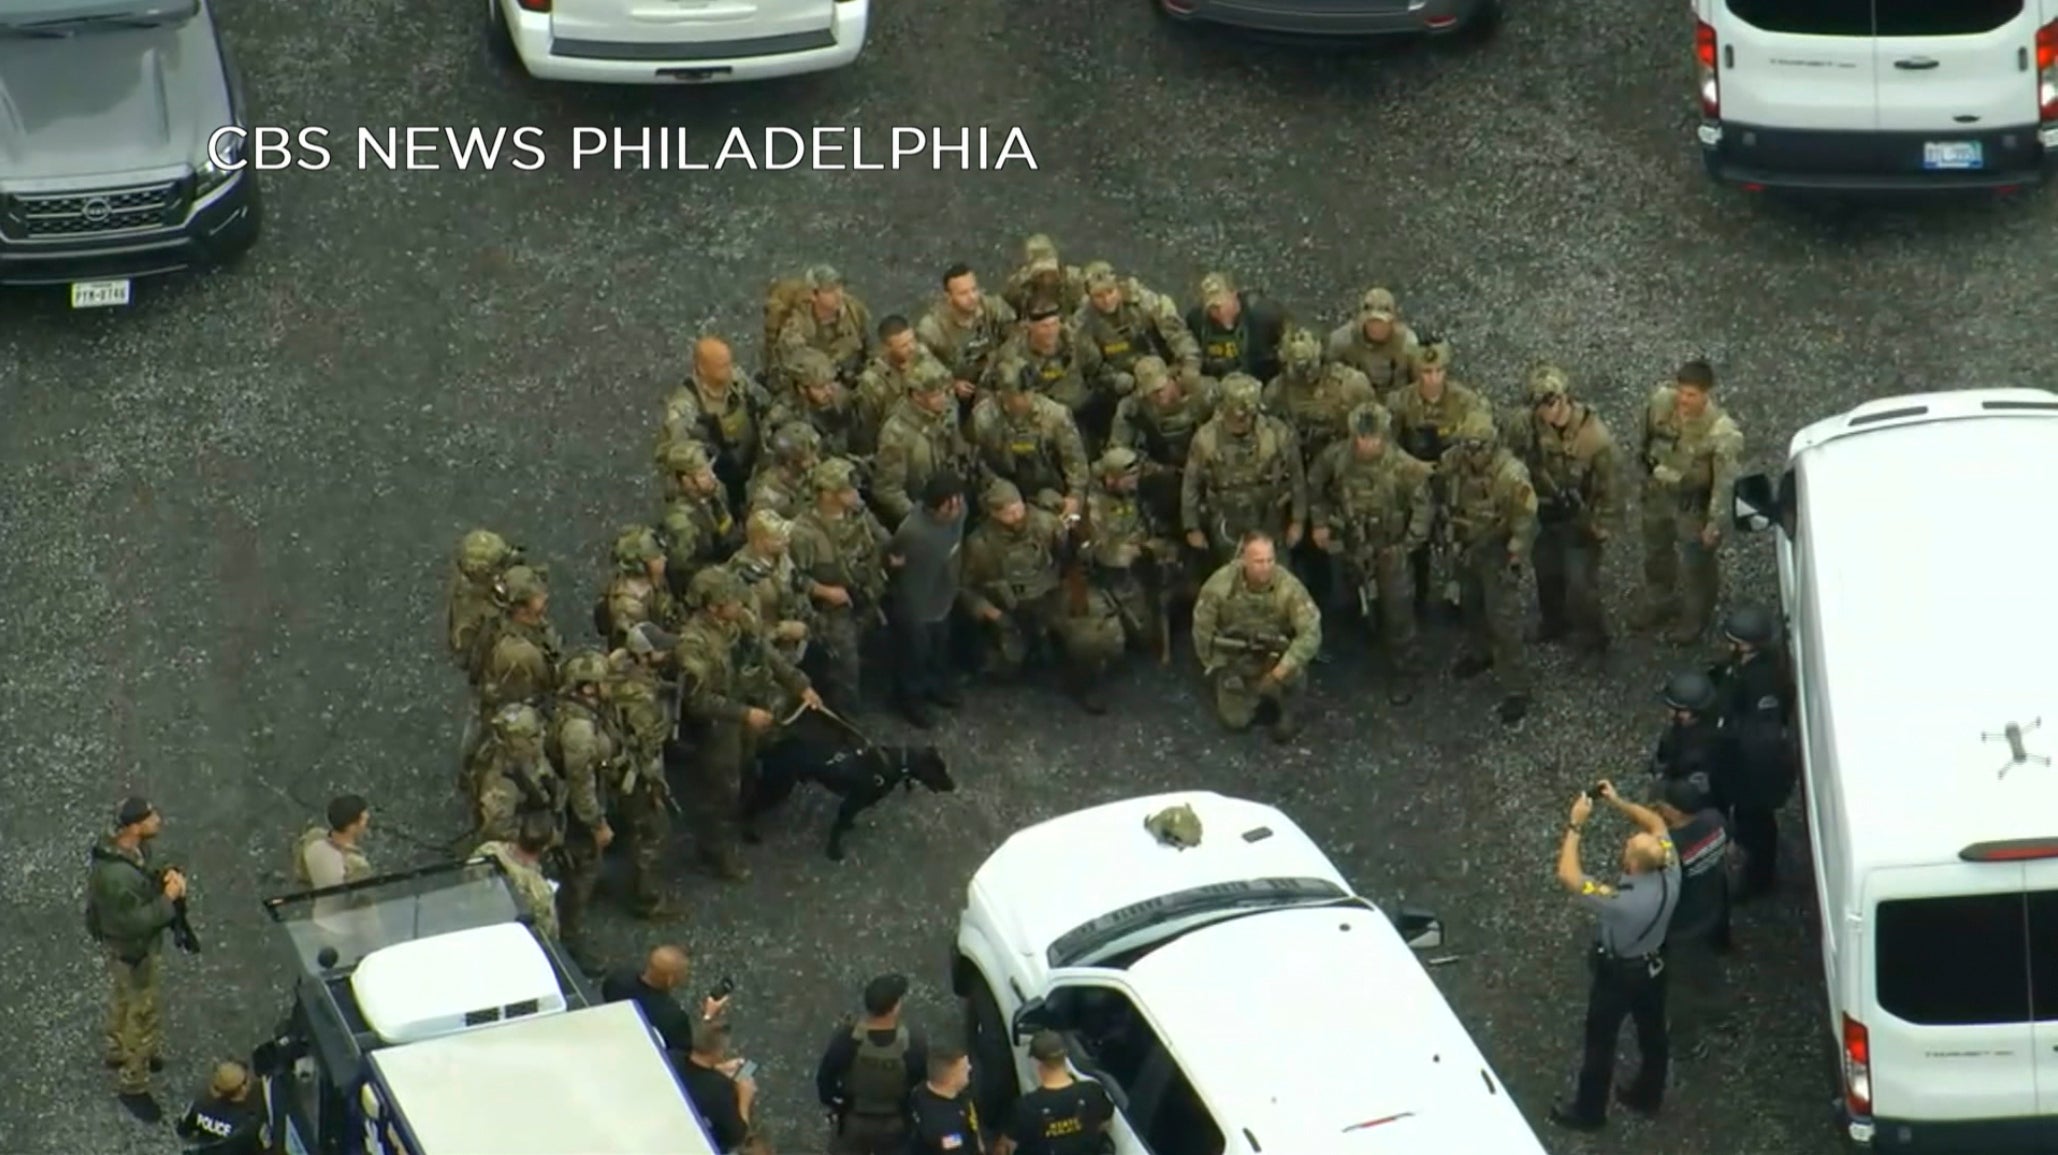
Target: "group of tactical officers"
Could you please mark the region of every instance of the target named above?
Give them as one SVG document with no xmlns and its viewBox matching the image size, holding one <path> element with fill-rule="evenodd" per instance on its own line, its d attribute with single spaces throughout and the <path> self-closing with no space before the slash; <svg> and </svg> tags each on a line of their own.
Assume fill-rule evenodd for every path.
<svg viewBox="0 0 2058 1155">
<path fill-rule="evenodd" d="M 1466 628 L 1454 675 L 1496 674 L 1503 722 L 1518 722 L 1530 708 L 1525 642 L 1562 642 L 1596 654 L 1610 642 L 1598 586 L 1602 552 L 1623 514 L 1626 484 L 1612 432 L 1559 366 L 1538 364 L 1505 412 L 1454 377 L 1451 343 L 1409 327 L 1391 290 L 1368 289 L 1353 320 L 1325 333 L 1297 324 L 1273 302 L 1211 272 L 1190 309 L 1104 261 L 1071 266 L 1039 235 L 995 294 L 963 263 L 943 270 L 936 299 L 916 318 L 874 315 L 834 268 L 818 265 L 768 288 L 760 373 L 747 372 L 723 338 L 698 339 L 685 378 L 663 401 L 654 455 L 662 502 L 650 521 L 621 530 L 594 623 L 600 644 L 568 654 L 547 621 L 548 576 L 495 534 L 477 530 L 462 542 L 451 587 L 450 648 L 478 696 L 462 774 L 483 837 L 518 847 L 529 815 L 545 815 L 567 875 L 559 905 L 565 937 L 576 940 L 601 851 L 620 832 L 633 850 L 636 908 L 662 908 L 652 868 L 673 807 L 663 774 L 668 756 L 691 777 L 699 855 L 719 876 L 741 878 L 733 805 L 759 752 L 811 705 L 838 717 L 859 702 L 866 647 L 888 617 L 895 533 L 946 480 L 968 496 L 956 618 L 969 664 L 998 677 L 1047 660 L 1086 709 L 1104 712 L 1109 675 L 1129 650 L 1170 661 L 1173 611 L 1191 609 L 1193 643 L 1223 723 L 1238 730 L 1263 721 L 1280 741 L 1298 732 L 1294 700 L 1322 646 L 1324 611 L 1365 627 L 1394 705 L 1410 701 L 1423 666 L 1417 618 L 1457 618 Z M 1713 372 L 1692 360 L 1651 393 L 1638 422 L 1645 602 L 1634 624 L 1684 644 L 1706 631 L 1717 600 L 1716 552 L 1743 435 L 1712 398 Z M 1532 569 L 1540 620 L 1525 634 L 1519 582 Z"/>
</svg>

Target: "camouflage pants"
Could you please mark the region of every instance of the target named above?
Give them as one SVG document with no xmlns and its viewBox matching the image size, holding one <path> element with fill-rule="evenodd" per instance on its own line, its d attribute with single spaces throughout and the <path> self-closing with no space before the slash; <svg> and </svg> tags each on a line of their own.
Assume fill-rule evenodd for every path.
<svg viewBox="0 0 2058 1155">
<path fill-rule="evenodd" d="M 1565 632 L 1584 642 L 1604 641 L 1607 633 L 1599 586 L 1604 548 L 1582 521 L 1568 521 L 1543 525 L 1532 548 L 1541 626 L 1546 634 Z"/>
<path fill-rule="evenodd" d="M 1649 610 L 1656 618 L 1677 615 L 1686 626 L 1704 627 L 1712 617 L 1719 594 L 1718 554 L 1701 543 L 1701 535 L 1708 523 L 1705 517 L 1706 495 L 1682 494 L 1676 489 L 1647 483 L 1641 501 L 1642 562 Z"/>
<path fill-rule="evenodd" d="M 1338 563 L 1337 586 L 1349 605 L 1363 615 L 1366 628 L 1377 630 L 1386 660 L 1398 669 L 1412 669 L 1416 662 L 1416 623 L 1408 558 L 1397 545 L 1381 548 L 1349 543 L 1348 552 L 1331 555 Z"/>
<path fill-rule="evenodd" d="M 873 611 L 838 608 L 821 614 L 814 627 L 814 644 L 810 647 L 815 669 L 819 671 L 817 689 L 831 709 L 846 713 L 860 705 L 863 633 L 858 614 L 872 615 Z"/>
<path fill-rule="evenodd" d="M 555 901 L 561 939 L 569 944 L 580 940 L 601 874 L 602 853 L 592 833 L 574 820 L 565 834 L 561 864 L 561 875 Z"/>
<path fill-rule="evenodd" d="M 1217 716 L 1222 725 L 1233 731 L 1247 730 L 1256 721 L 1259 708 L 1268 702 L 1283 713 L 1289 709 L 1304 685 L 1304 671 L 1296 670 L 1281 682 L 1267 682 L 1264 675 L 1273 667 L 1269 661 L 1234 661 L 1212 670 L 1208 675 Z"/>
<path fill-rule="evenodd" d="M 1055 637 L 1060 657 L 1068 666 L 1098 669 L 1120 657 L 1125 644 L 1121 619 L 1113 602 L 1103 591 L 1090 591 L 1085 612 L 1074 616 L 1058 603 L 1059 594 L 1007 614 L 989 627 L 989 672 L 1006 677 L 1019 672 L 1027 662 L 1037 638 Z"/>
<path fill-rule="evenodd" d="M 689 767 L 687 810 L 698 854 L 703 860 L 718 861 L 734 860 L 740 839 L 740 808 L 744 776 L 756 759 L 762 738 L 740 721 L 713 724 L 702 733 Z"/>
<path fill-rule="evenodd" d="M 1464 547 L 1456 559 L 1461 598 L 1460 603 L 1470 657 L 1488 659 L 1504 691 L 1512 695 L 1529 691 L 1515 578 L 1509 571 L 1507 537 L 1498 535 Z"/>
<path fill-rule="evenodd" d="M 1156 654 L 1163 643 L 1163 596 L 1155 582 L 1134 568 L 1117 570 L 1103 570 L 1099 580 L 1099 591 L 1113 606 L 1128 646 Z"/>
<path fill-rule="evenodd" d="M 158 956 L 150 953 L 137 962 L 125 961 L 109 951 L 105 954 L 110 982 L 110 1005 L 105 1029 L 106 1059 L 118 1067 L 118 1088 L 123 1094 L 148 1092 L 149 1062 L 157 1057 L 162 1043 L 158 999 Z"/>
<path fill-rule="evenodd" d="M 629 864 L 629 894 L 632 911 L 646 912 L 660 904 L 662 897 L 660 868 L 663 854 L 671 835 L 670 811 L 654 786 L 640 786 L 620 798 L 617 807 L 622 827 L 616 834 L 626 840 L 626 854 Z"/>
</svg>

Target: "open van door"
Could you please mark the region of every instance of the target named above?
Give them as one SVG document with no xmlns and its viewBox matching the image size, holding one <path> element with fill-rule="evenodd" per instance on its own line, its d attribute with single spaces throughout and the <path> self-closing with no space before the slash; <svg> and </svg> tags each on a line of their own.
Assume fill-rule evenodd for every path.
<svg viewBox="0 0 2058 1155">
<path fill-rule="evenodd" d="M 1927 172 L 1978 172 L 1992 168 L 2018 168 L 2027 163 L 2026 155 L 2005 155 L 2006 141 L 1996 134 L 2007 128 L 2021 153 L 2035 148 L 2039 76 L 2034 59 L 2039 7 L 2038 0 L 1872 0 L 1876 22 L 1876 78 L 1880 128 L 1894 133 L 1919 133 L 1908 158 Z"/>
<path fill-rule="evenodd" d="M 2026 862 L 2027 900 L 2036 1076 L 2039 1101 L 2038 1114 L 2048 1120 L 2054 1131 L 2058 1131 L 2058 859 Z"/>
<path fill-rule="evenodd" d="M 1871 1116 L 1883 1123 L 1905 1121 L 1919 1133 L 1924 1123 L 2027 1118 L 2040 1114 L 2035 1029 L 2032 1017 L 2025 864 L 2000 859 L 1878 870 L 1867 878 L 1864 890 L 1872 941 L 1863 952 L 1867 972 L 1855 1043 L 1863 1065 Z M 1852 1064 L 1853 1033 L 1846 1023 L 1846 1068 Z"/>
</svg>

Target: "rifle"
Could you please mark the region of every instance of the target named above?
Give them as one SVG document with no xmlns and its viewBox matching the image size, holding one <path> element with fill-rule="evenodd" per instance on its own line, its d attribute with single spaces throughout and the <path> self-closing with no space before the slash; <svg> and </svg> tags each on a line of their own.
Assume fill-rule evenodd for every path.
<svg viewBox="0 0 2058 1155">
<path fill-rule="evenodd" d="M 202 946 L 190 922 L 188 900 L 183 896 L 172 901 L 174 916 L 168 927 L 174 945 L 183 952 L 189 954 L 201 954 Z M 178 870 L 177 865 L 169 865 L 156 871 L 152 876 L 161 889 L 166 872 Z"/>
<path fill-rule="evenodd" d="M 1062 581 L 1066 595 L 1066 611 L 1072 617 L 1084 617 L 1088 612 L 1091 589 L 1088 574 L 1093 537 L 1090 517 L 1082 508 L 1082 512 L 1066 520 L 1060 553 L 1063 563 Z"/>
<path fill-rule="evenodd" d="M 1214 639 L 1213 648 L 1256 658 L 1264 658 L 1276 661 L 1283 656 L 1292 643 L 1280 635 L 1262 634 L 1249 637 L 1239 637 L 1231 635 L 1219 635 Z"/>
</svg>

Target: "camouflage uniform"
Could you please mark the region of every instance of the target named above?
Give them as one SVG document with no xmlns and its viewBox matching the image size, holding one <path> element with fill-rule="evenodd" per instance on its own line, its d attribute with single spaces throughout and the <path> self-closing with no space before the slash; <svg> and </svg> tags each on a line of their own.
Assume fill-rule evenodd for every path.
<svg viewBox="0 0 2058 1155">
<path fill-rule="evenodd" d="M 1538 501 L 1525 466 L 1499 443 L 1491 415 L 1483 411 L 1469 419 L 1438 467 L 1448 486 L 1444 526 L 1461 589 L 1461 606 L 1469 637 L 1468 650 L 1454 672 L 1460 679 L 1493 669 L 1505 695 L 1501 708 L 1502 720 L 1511 724 L 1527 713 L 1529 685 L 1514 587 L 1529 556 L 1536 531 Z"/>
<path fill-rule="evenodd" d="M 1008 278 L 1002 297 L 1018 316 L 1025 316 L 1031 304 L 1038 299 L 1052 300 L 1067 317 L 1075 312 L 1088 296 L 1083 269 L 1062 263 L 1055 243 L 1047 235 L 1037 234 L 1024 239 L 1022 263 Z"/>
<path fill-rule="evenodd" d="M 1615 443 L 1605 423 L 1590 406 L 1571 400 L 1566 374 L 1555 366 L 1541 366 L 1528 378 L 1529 409 L 1508 420 L 1509 448 L 1526 464 L 1539 498 L 1539 531 L 1533 554 L 1540 616 L 1538 639 L 1548 641 L 1570 634 L 1588 648 L 1603 648 L 1609 640 L 1600 594 L 1603 547 L 1618 519 L 1620 497 Z M 1564 400 L 1568 414 L 1562 429 L 1547 421 L 1539 409 L 1555 398 Z"/>
<path fill-rule="evenodd" d="M 718 389 L 691 376 L 668 396 L 656 457 L 662 468 L 669 448 L 683 441 L 697 441 L 709 449 L 716 475 L 722 482 L 733 502 L 740 499 L 744 485 L 756 468 L 766 416 L 772 405 L 770 393 L 738 368 L 727 385 Z"/>
<path fill-rule="evenodd" d="M 521 550 L 508 544 L 500 535 L 484 529 L 468 531 L 459 544 L 446 594 L 447 644 L 453 661 L 469 675 L 477 667 L 480 656 L 478 649 L 492 630 L 502 608 L 497 587 L 504 571 L 521 562 Z"/>
<path fill-rule="evenodd" d="M 149 863 L 145 847 L 128 848 L 110 834 L 99 839 L 89 852 L 88 921 L 103 955 L 110 984 L 110 1000 L 104 1040 L 107 1064 L 118 1069 L 118 1091 L 123 1094 L 148 1094 L 150 1065 L 158 1061 L 162 1038 L 159 1004 L 159 964 L 165 932 L 175 917 L 173 901 L 165 896 L 157 869 Z"/>
<path fill-rule="evenodd" d="M 915 330 L 921 346 L 948 370 L 952 378 L 976 385 L 986 378 L 999 351 L 1013 334 L 1017 320 L 1017 311 L 997 295 L 982 294 L 978 311 L 970 318 L 960 316 L 947 297 L 940 297 L 917 323 Z"/>
<path fill-rule="evenodd" d="M 751 513 L 764 509 L 789 519 L 796 511 L 811 503 L 807 475 L 821 459 L 821 440 L 809 425 L 795 423 L 780 427 L 772 435 L 769 442 L 770 453 L 748 486 L 746 510 Z"/>
<path fill-rule="evenodd" d="M 852 447 L 855 454 L 870 459 L 877 451 L 880 435 L 889 416 L 909 394 L 915 377 L 941 375 L 947 388 L 949 384 L 949 373 L 945 365 L 917 343 L 912 357 L 904 364 L 896 363 L 886 347 L 875 355 L 861 374 L 854 395 L 854 414 L 855 422 Z"/>
<path fill-rule="evenodd" d="M 1040 351 L 1027 330 L 1014 336 L 1002 350 L 981 387 L 988 393 L 998 393 L 1020 381 L 1026 388 L 1057 401 L 1071 413 L 1083 437 L 1091 439 L 1096 432 L 1104 433 L 1116 402 L 1113 380 L 1097 346 L 1081 339 L 1067 328 L 1061 328 L 1053 346 Z"/>
<path fill-rule="evenodd" d="M 987 632 L 990 653 L 997 661 L 992 672 L 1009 675 L 1019 672 L 1040 640 L 1055 635 L 1077 692 L 1089 696 L 1106 669 L 1122 652 L 1124 640 L 1119 617 L 1108 598 L 1089 589 L 1084 605 L 1071 604 L 1064 589 L 1061 552 L 1067 527 L 1056 515 L 1031 506 L 1022 521 L 1010 528 L 991 516 L 1024 499 L 1017 486 L 998 479 L 989 485 L 982 497 L 989 517 L 966 538 L 960 604 Z"/>
<path fill-rule="evenodd" d="M 1409 686 L 1416 662 L 1414 613 L 1410 598 L 1407 559 L 1427 542 L 1432 529 L 1431 468 L 1390 443 L 1390 415 L 1372 402 L 1351 411 L 1347 437 L 1328 446 L 1316 460 L 1309 481 L 1311 527 L 1338 571 L 1331 584 L 1335 592 L 1355 591 L 1355 601 L 1368 626 L 1377 623 L 1388 660 L 1398 675 L 1392 694 L 1397 703 L 1412 695 Z"/>
<path fill-rule="evenodd" d="M 1377 394 L 1364 374 L 1344 363 L 1323 363 L 1321 342 L 1311 331 L 1295 328 L 1282 345 L 1282 372 L 1267 385 L 1262 396 L 1262 409 L 1293 427 L 1305 462 L 1309 467 L 1331 444 L 1348 439 L 1348 417 L 1362 404 L 1378 402 Z"/>
<path fill-rule="evenodd" d="M 559 923 L 555 897 L 540 862 L 531 861 L 522 853 L 512 838 L 491 840 L 481 844 L 473 851 L 473 856 L 493 858 L 502 866 L 519 907 L 527 915 L 535 931 L 546 939 L 555 940 L 559 937 Z"/>
<path fill-rule="evenodd" d="M 1643 413 L 1640 459 L 1646 472 L 1640 506 L 1643 565 L 1647 602 L 1637 624 L 1644 628 L 1677 618 L 1671 640 L 1688 641 L 1705 631 L 1719 597 L 1718 539 L 1714 548 L 1703 543 L 1702 533 L 1712 527 L 1718 535 L 1724 523 L 1745 440 L 1739 425 L 1710 398 L 1702 415 L 1689 421 L 1678 414 L 1675 387 L 1661 386 L 1652 392 Z"/>
<path fill-rule="evenodd" d="M 1071 317 L 1072 328 L 1081 340 L 1096 347 L 1110 374 L 1115 393 L 1126 397 L 1135 390 L 1134 365 L 1142 357 L 1157 356 L 1176 372 L 1198 376 L 1201 350 L 1172 300 L 1150 290 L 1134 278 L 1118 278 L 1107 262 L 1092 262 L 1083 271 L 1089 297 Z M 1095 297 L 1104 298 L 1108 306 L 1105 311 Z"/>
<path fill-rule="evenodd" d="M 740 528 L 732 514 L 727 494 L 719 483 L 709 483 L 706 492 L 699 492 L 693 479 L 697 476 L 705 483 L 712 475 L 712 461 L 706 449 L 696 442 L 681 442 L 668 449 L 665 461 L 670 479 L 661 525 L 667 552 L 666 572 L 668 583 L 675 594 L 682 593 L 695 572 L 726 559 L 740 541 Z"/>
<path fill-rule="evenodd" d="M 1138 494 L 1143 458 L 1132 449 L 1114 446 L 1099 459 L 1085 506 L 1095 584 L 1113 601 L 1130 644 L 1156 654 L 1162 662 L 1169 660 L 1169 627 L 1165 617 L 1170 589 L 1167 577 L 1176 577 L 1183 558 L 1180 544 L 1169 532 L 1169 523 L 1159 519 Z"/>
<path fill-rule="evenodd" d="M 597 651 L 586 651 L 567 657 L 560 674 L 561 693 L 551 719 L 550 740 L 545 748 L 550 762 L 559 767 L 565 784 L 569 821 L 564 840 L 563 875 L 557 897 L 557 911 L 563 939 L 584 966 L 587 962 L 582 931 L 601 872 L 601 831 L 608 829 L 610 794 L 626 761 L 626 751 L 614 711 L 607 700 L 613 675 L 606 657 Z"/>
<path fill-rule="evenodd" d="M 1027 391 L 1021 375 L 1002 374 L 999 394 L 982 398 L 973 409 L 970 441 L 989 475 L 1011 481 L 1036 503 L 1052 509 L 1063 499 L 1083 500 L 1088 474 L 1085 448 L 1071 413 L 1051 398 Z"/>
<path fill-rule="evenodd" d="M 1476 392 L 1446 376 L 1434 382 L 1425 379 L 1440 371 L 1447 374 L 1453 352 L 1447 342 L 1432 341 L 1416 348 L 1411 356 L 1414 378 L 1407 386 L 1387 392 L 1382 402 L 1391 415 L 1395 436 L 1401 448 L 1417 459 L 1436 466 L 1467 421 L 1482 415 L 1491 421 L 1491 409 Z M 1436 595 L 1437 561 L 1441 560 L 1446 570 L 1454 563 L 1447 557 L 1439 557 L 1441 543 L 1435 543 L 1410 557 L 1417 609 L 1426 609 Z M 1446 486 L 1441 475 L 1432 478 L 1432 496 L 1439 524 L 1445 518 Z M 1458 596 L 1456 577 L 1445 574 L 1444 599 L 1454 604 Z"/>
<path fill-rule="evenodd" d="M 791 387 L 770 406 L 763 423 L 768 448 L 780 429 L 797 424 L 812 430 L 819 442 L 819 451 L 824 454 L 842 456 L 855 452 L 860 432 L 860 417 L 853 393 L 837 382 L 833 367 L 825 356 L 808 349 L 793 359 L 794 381 Z"/>
<path fill-rule="evenodd" d="M 1307 507 L 1306 478 L 1297 440 L 1286 423 L 1259 411 L 1260 386 L 1254 378 L 1234 373 L 1223 382 L 1220 409 L 1194 436 L 1184 474 L 1181 498 L 1181 519 L 1187 534 L 1203 533 L 1218 557 L 1232 556 L 1243 534 L 1262 530 L 1274 536 L 1281 553 L 1289 547 L 1289 530 L 1305 526 Z M 1232 421 L 1243 423 L 1243 430 L 1232 429 Z"/>
<path fill-rule="evenodd" d="M 626 527 L 616 540 L 613 553 L 617 569 L 604 592 L 596 625 L 609 648 L 623 645 L 627 629 L 647 621 L 666 628 L 675 620 L 674 602 L 665 577 L 666 554 L 658 534 L 646 526 Z"/>
<path fill-rule="evenodd" d="M 931 476 L 953 473 L 969 485 L 977 474 L 974 455 L 961 430 L 956 405 L 948 401 L 949 373 L 932 360 L 916 371 L 910 394 L 892 412 L 881 431 L 870 496 L 883 522 L 896 528 L 919 503 L 921 493 Z M 935 411 L 923 408 L 916 398 L 942 398 L 943 404 Z"/>
<path fill-rule="evenodd" d="M 1373 288 L 1363 296 L 1358 320 L 1334 329 L 1329 336 L 1325 356 L 1329 362 L 1348 366 L 1361 372 L 1377 391 L 1388 393 L 1414 383 L 1413 355 L 1418 346 L 1418 339 L 1412 330 L 1399 319 L 1399 311 L 1392 293 L 1384 288 Z M 1365 331 L 1367 325 L 1379 322 L 1391 324 L 1391 330 L 1386 340 L 1374 344 Z"/>
<path fill-rule="evenodd" d="M 768 639 L 786 660 L 798 666 L 806 656 L 816 616 L 809 590 L 811 582 L 794 563 L 789 551 L 791 525 L 785 518 L 763 510 L 751 515 L 746 542 L 724 566 L 747 589 L 747 606 L 766 630 Z"/>
<path fill-rule="evenodd" d="M 546 754 L 546 720 L 533 706 L 512 704 L 495 714 L 491 723 L 492 737 L 480 750 L 472 784 L 476 797 L 477 833 L 486 840 L 515 841 L 523 817 L 540 812 L 550 818 L 561 842 L 567 799 L 566 782 Z"/>
<path fill-rule="evenodd" d="M 1276 566 L 1264 587 L 1254 587 L 1246 577 L 1241 558 L 1220 567 L 1202 586 L 1193 611 L 1192 638 L 1197 657 L 1212 690 L 1216 715 L 1223 725 L 1239 732 L 1257 721 L 1260 708 L 1269 704 L 1276 712 L 1272 733 L 1281 742 L 1298 733 L 1297 698 L 1304 685 L 1307 666 L 1321 649 L 1321 611 L 1300 581 L 1283 566 Z M 1274 680 L 1270 673 L 1283 664 L 1285 677 Z"/>
<path fill-rule="evenodd" d="M 626 842 L 631 913 L 640 918 L 653 918 L 667 911 L 661 884 L 661 861 L 671 833 L 670 814 L 672 802 L 665 774 L 664 753 L 674 728 L 668 692 L 648 664 L 633 658 L 619 665 L 609 695 L 624 750 L 618 779 L 610 787 L 619 823 L 616 836 Z"/>
<path fill-rule="evenodd" d="M 775 375 L 788 376 L 796 354 L 807 348 L 827 356 L 839 380 L 852 384 L 872 354 L 873 324 L 869 310 L 856 296 L 844 290 L 834 314 L 826 320 L 818 316 L 812 300 L 793 310 L 785 319 L 779 332 L 774 358 Z M 843 288 L 842 278 L 829 266 L 816 266 L 808 270 L 805 278 L 811 292 Z M 790 380 L 782 380 L 782 385 L 790 385 Z"/>
<path fill-rule="evenodd" d="M 848 594 L 848 604 L 833 604 L 818 596 L 816 600 L 822 691 L 832 708 L 845 712 L 860 705 L 862 647 L 867 633 L 880 622 L 886 587 L 884 548 L 891 535 L 864 504 L 856 501 L 856 472 L 847 462 L 831 461 L 818 465 L 809 478 L 816 499 L 793 520 L 789 551 L 797 569 L 814 583 Z"/>
<path fill-rule="evenodd" d="M 777 724 L 792 713 L 794 702 L 811 687 L 808 678 L 782 656 L 744 605 L 749 594 L 733 574 L 724 569 L 709 569 L 695 576 L 690 594 L 696 613 L 681 632 L 675 654 L 682 685 L 682 729 L 692 740 L 690 815 L 700 859 L 725 878 L 738 881 L 748 876 L 738 857 L 739 815 L 745 775 L 753 773 L 760 751 L 779 740 L 777 730 L 753 731 L 746 722 L 750 708 L 765 710 Z"/>
<path fill-rule="evenodd" d="M 1110 445 L 1131 448 L 1143 459 L 1137 493 L 1157 524 L 1176 537 L 1181 515 L 1183 477 L 1193 436 L 1214 414 L 1217 390 L 1214 381 L 1197 377 L 1187 380 L 1170 373 L 1160 359 L 1149 357 L 1140 359 L 1133 368 L 1138 387 L 1118 405 L 1111 430 Z M 1167 591 L 1189 592 L 1198 585 L 1199 575 L 1192 573 L 1192 551 L 1181 541 L 1182 560 L 1167 575 Z"/>
<path fill-rule="evenodd" d="M 555 672 L 563 642 L 548 619 L 530 623 L 515 617 L 517 609 L 536 598 L 547 596 L 547 585 L 541 572 L 523 565 L 509 570 L 500 584 L 509 610 L 498 622 L 490 643 L 485 646 L 476 681 L 482 716 L 512 703 L 545 704 L 555 691 Z"/>
</svg>

